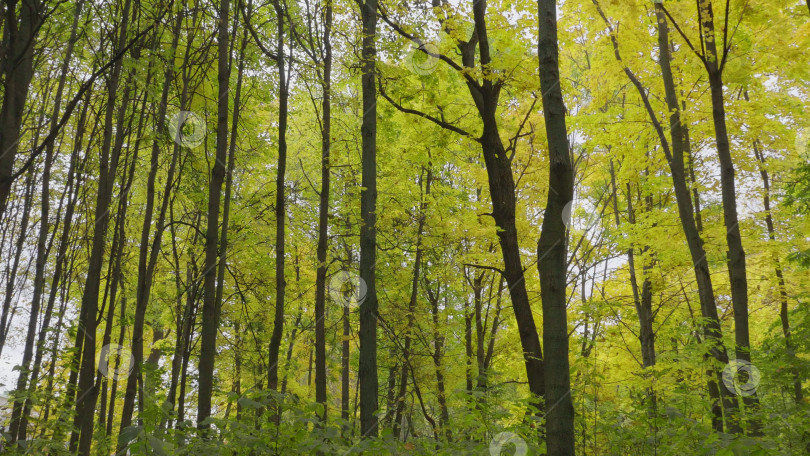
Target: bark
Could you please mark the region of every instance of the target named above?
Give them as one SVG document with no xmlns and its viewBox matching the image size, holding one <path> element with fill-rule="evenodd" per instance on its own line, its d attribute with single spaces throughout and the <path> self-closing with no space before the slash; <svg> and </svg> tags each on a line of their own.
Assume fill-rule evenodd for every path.
<svg viewBox="0 0 810 456">
<path fill-rule="evenodd" d="M 188 363 L 187 349 L 191 328 L 189 321 L 193 311 L 198 281 L 188 277 L 185 290 L 183 287 L 181 278 L 182 274 L 176 240 L 175 220 L 172 201 L 169 205 L 172 249 L 175 271 L 175 283 L 177 291 L 176 313 L 177 319 L 175 327 L 175 349 L 172 359 L 169 390 L 167 394 L 167 401 L 170 411 L 175 409 L 177 389 L 181 371 Z M 181 73 L 182 85 L 180 97 L 180 111 L 185 110 L 190 84 L 190 72 L 189 67 L 191 47 L 186 47 Z M 171 415 L 167 414 L 162 421 L 161 426 L 171 426 Z M 191 15 L 191 24 L 197 24 L 198 9 L 194 9 Z M 193 229 L 192 245 L 197 245 L 199 230 Z M 196 212 L 193 228 L 199 227 L 200 212 Z M 186 294 L 186 306 L 183 305 L 183 294 Z M 193 37 L 193 33 L 189 33 L 188 37 L 190 41 Z M 182 168 L 178 174 L 182 174 Z M 176 143 L 174 147 L 179 147 Z"/>
<path fill-rule="evenodd" d="M 19 145 L 22 124 L 28 92 L 33 75 L 33 61 L 35 45 L 43 19 L 40 15 L 45 7 L 37 0 L 20 0 L 18 12 L 17 1 L 8 1 L 4 9 L 2 46 L 0 46 L 0 68 L 3 73 L 3 97 L 0 109 L 0 219 L 4 214 L 13 183 L 13 168 Z"/>
<path fill-rule="evenodd" d="M 217 274 L 216 301 L 220 307 L 223 302 L 225 275 L 227 264 L 228 240 L 230 221 L 230 211 L 235 163 L 237 134 L 240 119 L 242 86 L 244 71 L 244 58 L 247 41 L 247 29 L 243 33 L 239 55 L 236 86 L 234 96 L 228 159 L 223 208 L 222 224 L 220 238 L 220 255 Z M 236 33 L 238 16 L 234 16 L 234 33 Z"/>
<path fill-rule="evenodd" d="M 483 291 L 483 279 L 485 274 L 483 273 L 476 275 L 473 281 L 474 306 L 473 308 L 476 338 L 475 349 L 475 355 L 478 372 L 476 379 L 476 388 L 482 392 L 486 390 L 487 386 L 487 369 L 484 363 L 484 341 L 485 337 L 484 332 L 484 322 L 482 321 Z"/>
<path fill-rule="evenodd" d="M 115 415 L 115 409 L 118 385 L 118 378 L 114 377 L 112 383 L 110 390 L 110 405 L 107 414 L 106 428 L 105 432 L 107 436 L 111 436 L 113 429 L 113 423 Z M 119 346 L 123 346 L 124 340 L 126 333 L 126 327 L 124 323 L 127 313 L 127 300 L 126 293 L 122 292 L 121 299 L 121 307 L 119 317 L 120 328 L 117 343 Z M 115 367 L 116 371 L 119 367 L 120 357 L 116 361 Z M 124 282 L 122 276 L 122 281 L 121 285 L 122 291 L 124 291 Z"/>
<path fill-rule="evenodd" d="M 377 344 L 377 316 L 378 306 L 376 290 L 376 211 L 377 207 L 376 118 L 377 112 L 376 67 L 377 0 L 367 0 L 360 5 L 362 20 L 362 104 L 363 110 L 361 132 L 362 140 L 361 153 L 362 169 L 360 251 L 359 276 L 366 285 L 366 297 L 359 307 L 359 368 L 358 372 L 360 421 L 360 433 L 365 438 L 378 436 L 378 422 L 376 414 L 378 407 Z"/>
<path fill-rule="evenodd" d="M 537 251 L 543 310 L 543 342 L 546 348 L 545 397 L 546 441 L 549 455 L 574 455 L 574 411 L 571 396 L 567 318 L 566 309 L 566 230 L 563 220 L 563 207 L 573 199 L 574 179 L 566 128 L 564 103 L 560 86 L 558 55 L 556 4 L 555 0 L 538 0 L 539 26 L 538 44 L 539 68 L 544 118 L 549 150 L 549 192 Z"/>
<path fill-rule="evenodd" d="M 321 131 L 321 187 L 319 197 L 318 239 L 316 252 L 318 264 L 316 275 L 316 288 L 314 313 L 315 321 L 315 376 L 316 402 L 322 406 L 322 412 L 318 419 L 325 423 L 328 415 L 327 400 L 325 312 L 327 264 L 328 236 L 328 222 L 331 178 L 330 161 L 331 139 L 331 82 L 332 60 L 331 33 L 333 16 L 331 0 L 327 0 L 324 7 L 323 42 L 324 51 L 323 60 L 322 93 L 323 93 Z"/>
<path fill-rule="evenodd" d="M 49 366 L 45 391 L 53 391 L 53 384 L 55 376 L 55 370 L 58 358 L 58 350 L 61 342 L 60 337 L 63 326 L 65 312 L 67 304 L 66 296 L 72 284 L 68 274 L 68 279 L 63 282 L 60 292 L 61 304 L 58 312 L 59 316 L 56 326 L 54 330 L 56 336 L 50 348 L 50 355 Z M 51 401 L 47 398 L 45 404 L 43 414 L 43 421 L 47 423 L 50 412 Z M 69 383 L 67 391 L 67 395 L 70 399 L 74 392 Z M 72 270 L 74 265 L 75 255 L 69 263 L 68 271 Z M 57 436 L 61 441 L 62 433 L 58 432 L 54 432 L 55 441 Z M 64 424 L 64 420 L 60 418 L 59 424 Z M 44 435 L 44 428 L 41 434 Z"/>
<path fill-rule="evenodd" d="M 286 287 L 285 272 L 285 220 L 286 216 L 285 183 L 287 159 L 287 146 L 286 139 L 288 115 L 288 68 L 285 68 L 286 61 L 284 51 L 284 18 L 282 6 L 280 0 L 275 0 L 274 4 L 277 20 L 277 56 L 276 61 L 279 74 L 278 155 L 276 182 L 276 200 L 275 205 L 276 227 L 276 237 L 275 248 L 276 252 L 275 277 L 276 292 L 275 303 L 274 324 L 268 349 L 268 388 L 274 391 L 278 391 L 278 368 L 280 347 L 282 339 L 285 310 L 285 291 Z M 274 404 L 270 420 L 278 424 L 280 417 L 280 404 Z"/>
<path fill-rule="evenodd" d="M 391 365 L 388 370 L 388 374 L 386 390 L 386 413 L 382 421 L 381 426 L 384 428 L 391 428 L 393 432 L 393 425 L 397 404 L 397 381 L 398 365 L 396 359 L 396 346 L 392 345 L 389 350 L 389 358 L 391 361 Z"/>
<path fill-rule="evenodd" d="M 216 301 L 216 272 L 219 216 L 222 187 L 225 175 L 225 165 L 228 147 L 229 81 L 230 75 L 229 56 L 230 52 L 228 27 L 230 14 L 230 0 L 221 0 L 218 15 L 218 86 L 216 150 L 209 186 L 204 271 L 204 281 L 201 338 L 200 349 L 197 427 L 202 430 L 206 430 L 210 427 L 206 421 L 210 416 L 214 378 L 214 365 L 220 313 L 220 303 Z"/>
<path fill-rule="evenodd" d="M 508 155 L 501 140 L 497 122 L 497 108 L 501 85 L 486 77 L 480 85 L 468 81 L 467 85 L 476 103 L 483 125 L 483 129 L 480 141 L 487 171 L 490 194 L 493 206 L 493 217 L 498 228 L 497 233 L 504 263 L 503 273 L 508 285 L 518 327 L 530 391 L 536 400 L 545 396 L 544 362 L 541 345 L 527 293 L 519 247 L 516 224 L 516 188 L 511 166 L 511 159 Z M 486 1 L 474 2 L 473 9 L 475 28 L 479 49 L 480 64 L 484 69 L 490 64 L 491 60 L 486 22 Z"/>
<path fill-rule="evenodd" d="M 77 398 L 76 392 L 79 375 L 84 337 L 84 333 L 80 330 L 81 314 L 77 325 L 77 329 L 73 343 L 73 347 L 70 353 L 70 372 L 66 389 L 66 393 L 63 402 L 63 407 L 68 408 L 75 405 Z M 103 121 L 96 119 L 89 138 L 97 137 L 99 133 L 98 129 L 103 127 Z M 67 271 L 67 277 L 71 276 L 76 259 L 75 255 L 71 255 L 70 267 Z M 68 414 L 62 414 L 60 417 L 60 425 L 67 427 Z M 88 154 L 87 153 L 81 167 L 81 174 L 85 172 Z M 64 298 L 64 294 L 61 308 L 65 308 Z M 88 148 L 93 141 L 88 140 Z M 80 173 L 78 177 L 83 177 Z"/>
<path fill-rule="evenodd" d="M 342 323 L 341 370 L 341 418 L 343 422 L 341 434 L 344 438 L 353 433 L 354 423 L 349 423 L 350 413 L 350 341 L 351 331 L 349 306 L 342 306 L 343 310 L 341 319 Z M 343 244 L 346 254 L 346 265 L 353 265 L 353 251 L 348 241 L 344 238 Z M 350 217 L 346 217 L 345 222 L 346 233 L 350 233 L 352 228 Z M 346 182 L 344 190 L 347 194 L 351 193 Z"/>
<path fill-rule="evenodd" d="M 343 327 L 342 336 L 341 359 L 341 418 L 344 422 L 344 436 L 347 432 L 350 409 L 350 372 L 349 368 L 350 352 L 350 343 L 349 339 L 351 333 L 349 307 L 343 306 L 342 321 Z"/>
<path fill-rule="evenodd" d="M 143 98 L 139 111 L 141 113 L 138 125 L 128 176 L 119 197 L 119 206 L 116 231 L 113 242 L 112 256 L 116 262 L 113 275 L 108 274 L 113 280 L 110 297 L 110 307 L 103 337 L 102 347 L 110 343 L 112 330 L 112 323 L 118 287 L 123 282 L 123 278 L 121 265 L 123 253 L 123 246 L 126 242 L 126 217 L 128 206 L 129 193 L 134 177 L 135 170 L 138 164 L 138 159 L 142 134 L 148 110 L 146 109 L 148 94 L 144 91 Z M 101 393 L 101 406 L 99 422 L 103 428 L 107 422 L 106 429 L 107 435 L 111 435 L 112 429 L 113 410 L 115 403 L 115 395 L 113 390 L 109 415 L 105 420 L 105 403 L 107 391 L 106 386 L 108 380 L 105 375 L 104 379 L 99 378 L 102 386 Z M 150 85 L 152 74 L 149 70 L 146 80 L 146 86 Z M 117 387 L 117 376 L 112 379 L 115 391 Z M 119 339 L 118 345 L 122 346 L 121 333 Z M 120 357 L 115 360 L 117 370 Z M 123 325 L 125 320 L 121 319 L 118 324 Z M 128 130 L 131 131 L 131 124 Z"/>
<path fill-rule="evenodd" d="M 465 371 L 465 390 L 471 399 L 473 388 L 473 380 L 472 376 L 473 368 L 472 330 L 472 316 L 469 310 L 469 301 L 465 300 L 464 306 L 465 328 L 465 358 L 466 362 Z"/>
<path fill-rule="evenodd" d="M 177 424 L 179 425 L 185 421 L 185 394 L 187 382 L 188 367 L 190 360 L 191 349 L 193 337 L 193 328 L 195 327 L 198 310 L 199 292 L 198 285 L 196 282 L 188 294 L 186 305 L 187 309 L 185 315 L 183 325 L 183 333 L 182 340 L 178 341 L 178 345 L 182 345 L 182 351 L 180 352 L 181 360 L 177 413 Z M 192 265 L 187 269 L 188 277 L 187 283 L 191 283 L 198 274 L 196 263 L 192 263 Z"/>
</svg>

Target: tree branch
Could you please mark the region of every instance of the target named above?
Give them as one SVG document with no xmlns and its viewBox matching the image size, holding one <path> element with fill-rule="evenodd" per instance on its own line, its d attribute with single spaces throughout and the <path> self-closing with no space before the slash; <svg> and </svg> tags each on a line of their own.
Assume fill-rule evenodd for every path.
<svg viewBox="0 0 810 456">
<path fill-rule="evenodd" d="M 398 110 L 404 113 L 411 114 L 421 117 L 428 120 L 445 129 L 452 131 L 469 138 L 477 142 L 481 140 L 468 132 L 462 129 L 423 112 L 417 110 L 406 108 L 395 102 L 392 98 L 388 96 L 383 88 L 381 80 L 379 86 L 380 95 Z"/>
</svg>

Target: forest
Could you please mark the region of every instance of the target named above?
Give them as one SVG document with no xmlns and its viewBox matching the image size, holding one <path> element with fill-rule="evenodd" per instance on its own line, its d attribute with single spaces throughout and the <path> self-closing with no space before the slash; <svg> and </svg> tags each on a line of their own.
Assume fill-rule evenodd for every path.
<svg viewBox="0 0 810 456">
<path fill-rule="evenodd" d="M 665 455 L 810 455 L 810 0 L 4 0 L 0 12 L 0 453 L 11 455 Z"/>
</svg>

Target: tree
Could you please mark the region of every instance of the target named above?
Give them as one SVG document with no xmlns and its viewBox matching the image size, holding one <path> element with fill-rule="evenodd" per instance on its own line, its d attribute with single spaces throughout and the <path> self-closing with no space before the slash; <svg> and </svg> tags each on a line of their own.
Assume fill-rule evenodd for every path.
<svg viewBox="0 0 810 456">
<path fill-rule="evenodd" d="M 543 308 L 543 341 L 546 347 L 545 383 L 546 387 L 545 412 L 548 452 L 552 455 L 574 455 L 574 412 L 571 396 L 567 318 L 565 305 L 566 259 L 565 225 L 563 218 L 563 209 L 573 201 L 573 175 L 565 119 L 565 111 L 560 85 L 556 11 L 556 2 L 549 0 L 538 0 L 539 33 L 538 38 L 539 73 L 541 85 L 543 108 L 549 153 L 549 189 L 541 234 L 537 247 L 538 262 L 537 266 L 540 277 Z"/>
</svg>

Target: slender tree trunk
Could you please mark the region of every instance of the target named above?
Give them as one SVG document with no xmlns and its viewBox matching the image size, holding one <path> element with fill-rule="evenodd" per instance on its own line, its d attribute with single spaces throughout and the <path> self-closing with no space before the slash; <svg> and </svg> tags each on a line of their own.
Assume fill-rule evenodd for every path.
<svg viewBox="0 0 810 456">
<path fill-rule="evenodd" d="M 107 436 L 112 435 L 113 427 L 113 423 L 115 415 L 115 408 L 118 385 L 118 378 L 114 376 L 110 389 L 110 405 L 107 414 L 106 427 L 105 432 Z M 119 333 L 117 343 L 119 346 L 123 346 L 124 340 L 126 333 L 126 327 L 124 323 L 126 318 L 127 310 L 127 300 L 126 293 L 124 292 L 124 282 L 122 276 L 121 285 L 122 290 L 121 301 L 121 307 L 119 317 Z M 115 370 L 119 369 L 120 358 L 116 359 Z"/>
<path fill-rule="evenodd" d="M 331 134 L 331 82 L 332 60 L 331 35 L 332 21 L 332 7 L 331 0 L 327 0 L 325 4 L 323 42 L 324 52 L 322 86 L 323 98 L 322 104 L 321 157 L 321 188 L 319 196 L 319 210 L 317 254 L 318 268 L 316 274 L 316 287 L 314 315 L 315 319 L 315 367 L 316 401 L 323 409 L 318 419 L 325 424 L 328 415 L 327 402 L 326 353 L 325 314 L 328 237 L 328 223 L 331 175 L 330 164 Z"/>
<path fill-rule="evenodd" d="M 474 306 L 473 308 L 476 338 L 475 348 L 475 355 L 478 372 L 476 379 L 476 388 L 481 392 L 485 392 L 488 383 L 486 366 L 484 364 L 484 341 L 485 337 L 484 332 L 484 323 L 482 319 L 483 293 L 483 280 L 486 273 L 482 273 L 475 275 L 473 282 Z M 484 396 L 479 403 L 479 407 L 486 400 Z"/>
<path fill-rule="evenodd" d="M 560 85 L 558 54 L 556 4 L 555 0 L 538 0 L 539 22 L 538 54 L 544 118 L 549 150 L 549 189 L 547 203 L 537 250 L 543 313 L 543 342 L 546 348 L 546 360 L 545 382 L 546 386 L 545 409 L 548 455 L 553 456 L 574 455 L 574 412 L 571 395 L 566 304 L 566 231 L 563 218 L 563 207 L 573 200 L 574 183 L 565 118 L 565 108 Z"/>
<path fill-rule="evenodd" d="M 84 168 L 84 161 L 79 159 L 79 154 L 83 144 L 83 140 L 89 104 L 86 99 L 77 124 L 77 133 L 71 155 L 71 162 L 69 166 L 67 187 L 68 193 L 72 194 L 71 201 L 66 210 L 64 225 L 60 239 L 56 263 L 54 269 L 50 292 L 44 320 L 40 333 L 40 347 L 35 358 L 31 383 L 33 389 L 36 385 L 39 373 L 38 369 L 44 355 L 44 343 L 47 332 L 50 328 L 50 318 L 59 290 L 67 288 L 72 281 L 70 273 L 74 256 L 68 254 L 68 248 L 71 244 L 71 229 L 73 225 L 73 215 L 81 194 L 83 180 L 81 172 Z M 65 301 L 63 297 L 59 312 L 55 341 L 51 348 L 51 365 L 49 369 L 48 383 L 53 382 L 53 371 L 64 314 Z M 65 390 L 66 403 L 70 404 L 74 397 L 79 358 L 75 355 L 71 362 L 71 371 Z M 30 403 L 24 411 L 24 420 L 30 415 Z M 49 402 L 46 403 L 44 416 L 49 410 Z"/>
<path fill-rule="evenodd" d="M 341 355 L 341 418 L 345 423 L 343 431 L 344 437 L 348 432 L 348 423 L 350 416 L 350 371 L 349 367 L 350 355 L 350 338 L 351 332 L 349 306 L 344 306 L 341 320 L 343 325 Z"/>
<path fill-rule="evenodd" d="M 202 322 L 200 351 L 197 425 L 199 429 L 207 430 L 209 426 L 206 420 L 210 418 L 214 377 L 214 364 L 219 323 L 220 303 L 216 301 L 216 276 L 218 229 L 221 195 L 224 178 L 228 147 L 229 81 L 230 75 L 229 56 L 230 52 L 228 27 L 230 14 L 230 0 L 221 0 L 219 10 L 218 33 L 218 101 L 215 161 L 213 165 L 209 187 L 208 210 L 208 223 L 206 233 L 204 273 L 204 299 L 202 313 Z"/>
<path fill-rule="evenodd" d="M 635 269 L 635 250 L 632 246 L 627 251 L 630 282 L 633 293 L 634 303 L 639 321 L 639 336 L 642 358 L 642 366 L 646 368 L 655 365 L 655 335 L 653 329 L 652 295 L 650 278 L 646 272 L 650 266 L 644 266 L 645 272 L 640 294 Z M 610 164 L 611 184 L 614 193 L 613 202 L 614 213 L 616 226 L 620 227 L 620 220 L 618 202 L 618 191 L 615 180 L 615 173 L 612 160 Z M 629 223 L 635 224 L 635 214 L 632 203 L 632 196 L 629 182 L 627 188 L 627 210 Z M 641 251 L 646 251 L 650 248 L 645 245 Z"/>
<path fill-rule="evenodd" d="M 277 20 L 277 66 L 279 73 L 278 161 L 277 165 L 275 214 L 276 218 L 276 254 L 275 277 L 276 293 L 274 323 L 268 350 L 268 388 L 274 391 L 278 391 L 278 369 L 280 345 L 282 340 L 285 309 L 285 291 L 286 287 L 285 272 L 285 220 L 286 216 L 285 195 L 285 182 L 287 158 L 287 149 L 286 138 L 288 114 L 288 84 L 286 62 L 284 52 L 284 12 L 280 0 L 275 0 L 274 4 Z M 274 404 L 270 420 L 279 424 L 281 410 L 279 404 Z"/>
<path fill-rule="evenodd" d="M 177 388 L 181 370 L 187 363 L 187 342 L 192 327 L 188 326 L 191 313 L 193 312 L 194 296 L 197 289 L 197 280 L 188 277 L 186 281 L 187 290 L 182 289 L 181 271 L 180 262 L 176 239 L 175 221 L 172 201 L 169 205 L 172 247 L 174 263 L 176 273 L 175 284 L 178 293 L 176 311 L 177 321 L 175 327 L 175 351 L 173 355 L 169 390 L 167 394 L 167 401 L 173 411 L 176 403 Z M 187 46 L 185 52 L 181 71 L 182 85 L 180 96 L 180 111 L 186 110 L 190 82 L 189 67 L 191 48 Z M 191 22 L 192 26 L 197 24 L 198 9 L 194 9 L 191 14 Z M 161 425 L 171 426 L 171 416 L 165 416 Z M 199 226 L 200 212 L 196 212 L 194 228 Z M 192 245 L 196 244 L 199 232 L 195 228 Z M 186 303 L 184 307 L 182 296 L 186 292 Z M 193 34 L 189 32 L 188 39 L 193 40 Z M 180 145 L 175 142 L 175 149 Z M 182 165 L 179 173 L 182 174 Z"/>
<path fill-rule="evenodd" d="M 29 383 L 28 373 L 33 355 L 37 319 L 45 286 L 45 264 L 47 259 L 46 244 L 48 240 L 48 220 L 50 216 L 50 179 L 55 147 L 52 140 L 46 148 L 42 181 L 40 227 L 37 249 L 35 269 L 34 288 L 22 364 L 16 390 L 20 392 L 27 388 L 32 393 L 38 380 L 39 363 L 34 364 Z M 56 125 L 60 111 L 67 73 L 77 34 L 78 23 L 84 0 L 80 0 L 76 4 L 71 32 L 60 71 L 60 76 L 54 100 L 54 105 L 50 121 L 52 127 Z M 31 401 L 29 396 L 21 405 L 15 400 L 11 420 L 11 441 L 26 440 L 27 419 Z M 37 354 L 41 362 L 41 342 L 52 312 L 52 305 L 46 308 L 45 323 L 39 333 Z M 5 318 L 0 324 L 0 353 L 5 341 Z M 9 292 L 5 298 L 11 298 Z M 12 281 L 16 274 L 11 274 Z M 5 305 L 3 311 L 5 317 Z"/>
<path fill-rule="evenodd" d="M 464 306 L 465 330 L 465 358 L 466 362 L 465 369 L 465 390 L 468 395 L 472 395 L 473 387 L 473 380 L 472 376 L 473 368 L 472 330 L 472 315 L 469 310 L 469 301 L 465 299 Z"/>
<path fill-rule="evenodd" d="M 74 338 L 72 350 L 70 352 L 70 365 L 68 383 L 66 386 L 66 393 L 63 402 L 63 408 L 68 409 L 77 402 L 77 386 L 81 364 L 82 351 L 85 333 L 81 330 L 81 306 L 80 309 L 80 317 L 77 323 L 77 330 Z M 99 125 L 103 125 L 102 120 L 96 119 L 89 138 L 97 137 L 98 133 Z M 62 428 L 69 428 L 66 423 L 69 418 L 67 413 L 63 413 L 59 419 Z M 67 271 L 67 276 L 71 277 L 74 265 L 76 260 L 75 255 L 71 255 L 70 267 Z M 81 178 L 85 171 L 86 159 L 82 164 L 77 178 Z M 60 297 L 63 299 L 61 308 L 64 309 L 65 305 L 64 301 L 65 297 L 64 294 Z M 52 360 L 55 359 L 55 350 L 52 356 Z M 93 141 L 88 140 L 88 145 Z M 72 433 L 72 439 L 76 433 Z M 59 429 L 57 433 L 62 432 Z"/>
<path fill-rule="evenodd" d="M 350 307 L 344 305 L 341 318 L 342 324 L 341 371 L 341 418 L 344 423 L 342 430 L 342 436 L 345 437 L 354 433 L 354 422 L 349 423 L 350 417 L 350 339 L 351 335 L 350 312 Z M 344 238 L 343 244 L 346 254 L 346 264 L 349 268 L 353 263 L 353 252 L 348 240 Z M 345 222 L 346 233 L 350 233 L 352 229 L 351 220 L 347 215 Z M 344 190 L 349 195 L 348 183 Z"/>
<path fill-rule="evenodd" d="M 360 279 L 366 284 L 366 295 L 359 307 L 359 365 L 358 378 L 359 388 L 360 428 L 361 436 L 365 438 L 375 438 L 378 434 L 378 422 L 376 414 L 378 407 L 377 342 L 377 316 L 378 306 L 376 290 L 376 213 L 377 207 L 376 118 L 377 112 L 376 67 L 377 0 L 367 0 L 360 5 L 362 20 L 362 105 L 363 109 L 361 133 L 362 139 L 362 182 L 361 197 L 360 262 L 359 271 Z"/>
<path fill-rule="evenodd" d="M 121 190 L 118 199 L 118 207 L 109 265 L 107 270 L 109 298 L 105 290 L 104 304 L 109 303 L 102 341 L 102 346 L 107 346 L 111 342 L 116 300 L 119 285 L 122 280 L 122 260 L 126 236 L 126 218 L 128 206 L 128 192 L 134 177 L 134 172 L 137 165 L 138 147 L 136 146 L 131 158 L 131 163 L 124 162 L 124 172 L 122 177 Z M 99 427 L 106 430 L 107 415 L 106 411 L 107 405 L 107 387 L 108 379 L 106 374 L 99 370 L 96 381 L 100 388 L 99 411 Z M 142 109 L 140 120 L 142 125 L 145 116 Z M 116 357 L 115 361 L 116 365 L 120 362 L 120 357 Z M 110 402 L 116 401 L 114 395 Z M 131 122 L 127 131 L 131 131 Z M 114 371 L 117 372 L 117 366 Z"/>
</svg>

